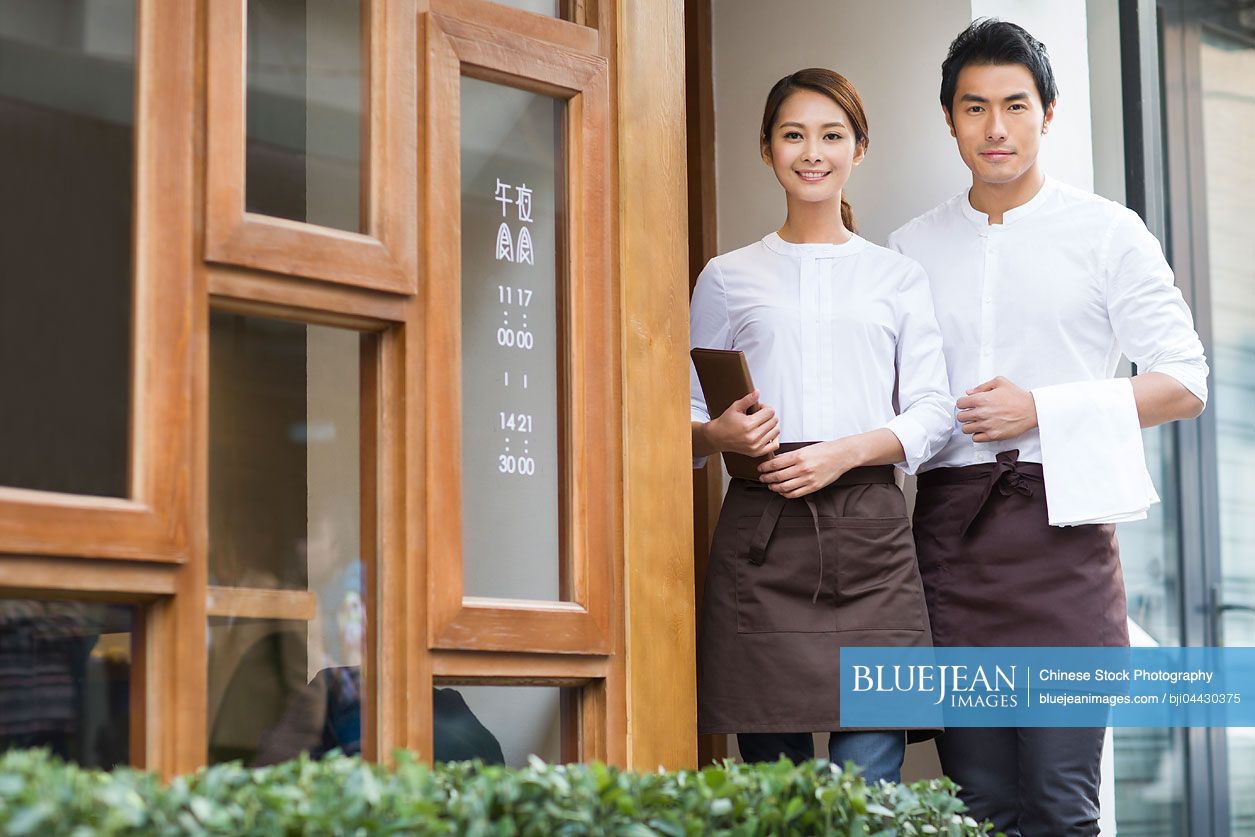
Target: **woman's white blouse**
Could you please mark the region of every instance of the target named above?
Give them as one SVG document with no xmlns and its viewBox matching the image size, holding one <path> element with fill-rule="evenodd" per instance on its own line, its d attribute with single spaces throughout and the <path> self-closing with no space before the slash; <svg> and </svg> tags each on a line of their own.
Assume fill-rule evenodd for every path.
<svg viewBox="0 0 1255 837">
<path fill-rule="evenodd" d="M 773 233 L 758 242 L 712 259 L 700 274 L 690 306 L 690 347 L 743 350 L 761 402 L 775 409 L 781 421 L 781 442 L 827 441 L 886 427 L 900 439 L 907 458 L 898 466 L 911 474 L 946 444 L 954 421 L 954 402 L 950 393 L 941 341 L 926 274 L 916 261 L 855 236 L 843 244 L 793 244 Z M 710 420 L 695 369 L 691 368 L 691 416 L 694 421 Z"/>
</svg>

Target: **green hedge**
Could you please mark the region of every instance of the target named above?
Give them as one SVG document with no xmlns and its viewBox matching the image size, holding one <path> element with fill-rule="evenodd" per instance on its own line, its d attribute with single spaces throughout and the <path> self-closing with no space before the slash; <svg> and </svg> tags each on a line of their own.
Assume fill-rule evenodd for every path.
<svg viewBox="0 0 1255 837">
<path fill-rule="evenodd" d="M 40 750 L 12 751 L 0 756 L 0 833 L 11 835 L 296 835 L 300 834 L 617 835 L 918 834 L 969 835 L 985 833 L 963 810 L 948 779 L 869 787 L 849 768 L 844 772 L 821 760 L 795 767 L 787 762 L 750 766 L 730 763 L 697 771 L 633 773 L 598 764 L 558 766 L 535 761 L 526 769 L 511 769 L 466 762 L 427 767 L 403 752 L 392 769 L 337 755 L 318 761 L 302 758 L 273 767 L 250 769 L 235 763 L 219 765 L 163 785 L 153 774 L 127 769 L 104 772 L 66 764 Z"/>
</svg>

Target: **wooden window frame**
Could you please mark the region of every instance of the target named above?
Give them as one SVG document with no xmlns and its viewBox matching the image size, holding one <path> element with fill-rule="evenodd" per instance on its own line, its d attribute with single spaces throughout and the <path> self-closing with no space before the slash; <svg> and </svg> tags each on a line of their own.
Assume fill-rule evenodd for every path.
<svg viewBox="0 0 1255 837">
<path fill-rule="evenodd" d="M 128 497 L 116 499 L 0 486 L 0 550 L 15 554 L 59 555 L 177 563 L 186 560 L 189 522 L 189 461 L 191 454 L 190 336 L 193 316 L 193 153 L 190 141 L 176 139 L 193 136 L 195 122 L 196 18 L 194 4 L 137 0 L 133 153 L 132 314 Z"/>
<path fill-rule="evenodd" d="M 607 135 L 610 131 L 608 65 L 602 56 L 573 50 L 531 37 L 534 16 L 495 13 L 492 28 L 433 10 L 425 19 L 428 154 L 425 160 L 428 205 L 446 208 L 426 217 L 428 250 L 424 286 L 426 370 L 424 414 L 443 418 L 425 425 L 426 543 L 428 595 L 428 643 L 430 648 L 593 654 L 609 654 L 613 568 L 621 558 L 618 504 L 599 501 L 598 485 L 609 484 L 618 495 L 618 346 L 609 336 L 617 334 L 617 294 L 608 258 Z M 563 366 L 567 383 L 559 405 L 565 424 L 560 520 L 564 522 L 570 601 L 544 602 L 464 596 L 462 539 L 461 378 L 461 198 L 459 129 L 460 81 L 463 75 L 567 100 L 565 172 L 569 224 L 560 295 L 566 312 Z M 485 4 L 457 0 L 444 5 L 450 11 L 476 10 Z M 547 28 L 593 32 L 572 23 L 544 19 Z"/>
<path fill-rule="evenodd" d="M 215 0 L 207 4 L 207 89 L 206 172 L 205 259 L 356 287 L 411 294 L 417 289 L 417 181 L 414 175 L 417 137 L 414 38 L 403 33 L 415 14 L 413 0 L 363 0 L 363 98 L 365 138 L 362 147 L 364 234 L 245 211 L 246 0 Z"/>
<path fill-rule="evenodd" d="M 358 549 L 363 566 L 363 598 L 366 603 L 361 672 L 363 694 L 360 737 L 362 757 L 373 760 L 405 744 L 400 720 L 406 711 L 405 660 L 399 652 L 404 643 L 403 592 L 409 585 L 402 538 L 403 520 L 399 519 L 400 429 L 404 421 L 402 392 L 403 325 L 363 316 L 354 317 L 314 307 L 313 303 L 325 300 L 325 293 L 315 289 L 295 292 L 281 280 L 271 277 L 238 286 L 251 297 L 211 296 L 211 310 L 353 330 L 359 332 L 359 397 L 360 541 Z M 205 615 L 263 619 L 310 620 L 318 604 L 314 591 L 210 586 L 205 589 Z M 394 310 L 388 305 L 375 306 L 368 297 L 361 307 L 383 313 Z M 284 296 L 288 303 L 257 302 L 254 297 Z M 355 307 L 342 300 L 338 308 Z M 386 670 L 394 676 L 379 676 Z"/>
</svg>

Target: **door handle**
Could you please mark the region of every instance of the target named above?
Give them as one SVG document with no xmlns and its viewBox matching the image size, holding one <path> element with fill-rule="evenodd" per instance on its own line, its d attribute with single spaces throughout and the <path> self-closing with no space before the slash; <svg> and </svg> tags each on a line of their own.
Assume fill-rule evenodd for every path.
<svg viewBox="0 0 1255 837">
<path fill-rule="evenodd" d="M 1223 621 L 1221 617 L 1227 613 L 1238 613 L 1255 615 L 1255 606 L 1245 604 L 1224 602 L 1220 584 L 1212 584 L 1211 589 L 1211 619 L 1214 639 L 1217 646 L 1224 646 L 1223 635 Z"/>
</svg>

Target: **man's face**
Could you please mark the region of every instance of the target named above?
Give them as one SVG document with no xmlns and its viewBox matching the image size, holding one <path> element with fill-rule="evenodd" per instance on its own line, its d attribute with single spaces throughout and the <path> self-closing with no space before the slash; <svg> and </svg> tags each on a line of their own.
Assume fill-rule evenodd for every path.
<svg viewBox="0 0 1255 837">
<path fill-rule="evenodd" d="M 1053 116 L 1053 102 L 1044 107 L 1031 73 L 1025 66 L 1018 64 L 969 66 L 960 70 L 951 114 L 946 114 L 947 123 L 956 139 L 962 159 L 972 172 L 975 180 L 990 184 L 1012 183 L 1033 168 L 1038 156 L 1041 140 Z"/>
</svg>

